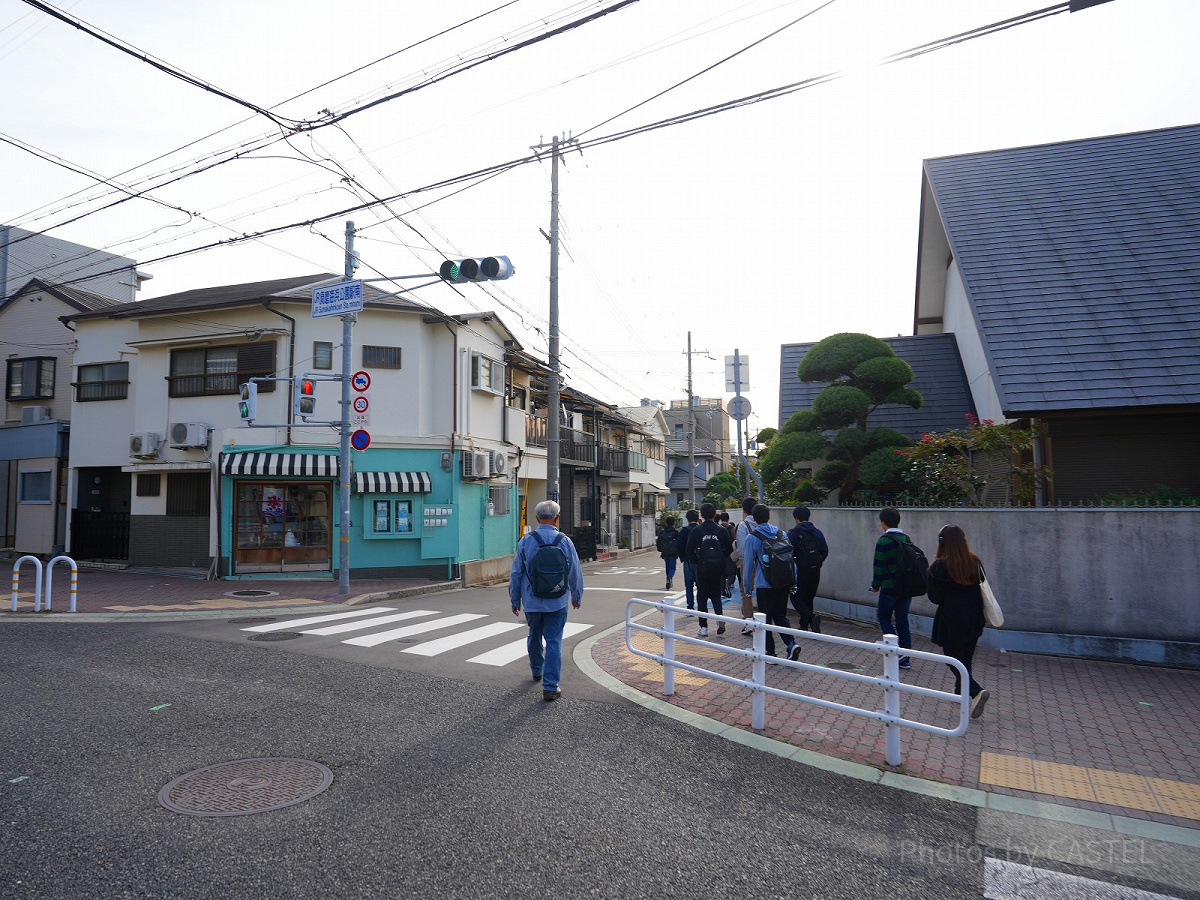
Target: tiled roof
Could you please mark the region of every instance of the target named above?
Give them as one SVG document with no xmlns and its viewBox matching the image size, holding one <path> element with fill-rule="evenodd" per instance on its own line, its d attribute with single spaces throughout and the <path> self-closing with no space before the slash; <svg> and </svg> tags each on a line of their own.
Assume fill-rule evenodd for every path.
<svg viewBox="0 0 1200 900">
<path fill-rule="evenodd" d="M 922 395 L 923 403 L 920 409 L 891 405 L 882 407 L 869 416 L 868 427 L 888 427 L 915 439 L 925 432 L 942 431 L 965 427 L 967 415 L 976 413 L 953 334 L 926 335 L 893 337 L 882 339 L 913 368 L 914 380 L 908 385 Z M 813 343 L 781 345 L 779 417 L 781 426 L 795 412 L 811 408 L 813 399 L 826 386 L 826 382 L 801 382 L 797 377 L 797 368 Z"/>
<path fill-rule="evenodd" d="M 129 303 L 71 286 L 59 285 L 41 278 L 34 278 L 29 281 L 9 298 L 10 301 L 29 292 L 46 291 L 69 305 L 86 312 L 125 306 Z"/>
<path fill-rule="evenodd" d="M 1175 128 L 927 160 L 925 172 L 976 318 L 1004 412 L 1012 417 L 1049 411 L 1200 403 L 1200 145 L 1200 124 Z"/>
</svg>

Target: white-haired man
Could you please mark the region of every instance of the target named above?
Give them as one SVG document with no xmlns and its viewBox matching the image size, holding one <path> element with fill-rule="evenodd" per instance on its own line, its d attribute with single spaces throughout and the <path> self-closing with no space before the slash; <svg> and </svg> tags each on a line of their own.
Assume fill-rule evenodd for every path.
<svg viewBox="0 0 1200 900">
<path fill-rule="evenodd" d="M 558 503 L 547 499 L 534 508 L 539 527 L 523 537 L 518 544 L 510 575 L 509 592 L 513 616 L 519 615 L 523 605 L 529 627 L 527 645 L 533 681 L 543 683 L 543 699 L 548 702 L 556 700 L 560 695 L 562 637 L 567 618 L 568 599 L 575 609 L 580 608 L 583 590 L 582 568 L 576 549 L 570 539 L 557 530 L 561 509 Z"/>
</svg>

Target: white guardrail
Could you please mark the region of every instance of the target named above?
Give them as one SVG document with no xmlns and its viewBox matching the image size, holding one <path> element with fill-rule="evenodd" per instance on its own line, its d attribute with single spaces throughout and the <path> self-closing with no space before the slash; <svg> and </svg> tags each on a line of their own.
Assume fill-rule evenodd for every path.
<svg viewBox="0 0 1200 900">
<path fill-rule="evenodd" d="M 78 589 L 78 566 L 72 558 L 62 555 L 52 558 L 45 566 L 45 589 L 43 593 L 43 564 L 38 557 L 28 555 L 18 558 L 12 567 L 11 611 L 16 613 L 18 606 L 19 580 L 19 569 L 24 562 L 33 562 L 36 570 L 34 604 L 34 612 L 40 611 L 44 600 L 45 610 L 51 611 L 52 591 L 52 573 L 54 565 L 60 562 L 69 564 L 71 571 L 70 602 L 70 612 L 75 613 Z"/>
<path fill-rule="evenodd" d="M 887 763 L 893 766 L 901 765 L 901 728 L 905 727 L 949 737 L 963 736 L 970 720 L 969 676 L 961 661 L 939 654 L 899 648 L 896 635 L 886 635 L 874 643 L 768 625 L 764 614 L 756 613 L 753 621 L 678 607 L 671 602 L 630 599 L 626 606 L 626 646 L 631 653 L 663 664 L 663 695 L 675 694 L 675 668 L 745 688 L 752 696 L 752 728 L 762 730 L 765 725 L 765 698 L 770 695 L 874 719 L 885 728 Z M 869 710 L 767 685 L 768 666 L 783 666 L 879 687 L 883 693 L 883 710 Z M 818 641 L 875 653 L 883 657 L 883 676 L 872 676 L 766 655 L 766 631 L 808 642 Z M 902 682 L 898 663 L 902 656 L 946 664 L 955 668 L 960 675 L 960 693 L 951 693 Z M 742 649 L 675 632 L 677 615 L 706 619 L 742 627 L 748 625 L 754 630 L 751 649 Z M 960 707 L 959 724 L 952 729 L 905 718 L 901 715 L 901 693 L 909 693 L 958 703 Z M 678 660 L 674 649 L 679 641 L 747 660 L 752 664 L 749 678 L 741 678 Z M 634 632 L 656 635 L 664 641 L 662 654 L 651 653 L 633 646 Z M 662 627 L 639 624 L 633 617 L 634 606 L 663 613 Z"/>
</svg>

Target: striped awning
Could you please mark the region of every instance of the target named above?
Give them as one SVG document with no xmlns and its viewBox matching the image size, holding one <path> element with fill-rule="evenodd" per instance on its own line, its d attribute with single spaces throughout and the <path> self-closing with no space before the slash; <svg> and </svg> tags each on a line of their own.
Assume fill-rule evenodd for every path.
<svg viewBox="0 0 1200 900">
<path fill-rule="evenodd" d="M 303 476 L 323 478 L 337 477 L 339 473 L 339 457 L 334 455 L 316 454 L 295 454 L 264 452 L 236 452 L 222 454 L 221 472 L 226 475 L 255 476 Z"/>
<path fill-rule="evenodd" d="M 431 475 L 422 471 L 392 471 L 388 472 L 354 472 L 354 490 L 358 493 L 427 493 L 432 491 Z"/>
</svg>

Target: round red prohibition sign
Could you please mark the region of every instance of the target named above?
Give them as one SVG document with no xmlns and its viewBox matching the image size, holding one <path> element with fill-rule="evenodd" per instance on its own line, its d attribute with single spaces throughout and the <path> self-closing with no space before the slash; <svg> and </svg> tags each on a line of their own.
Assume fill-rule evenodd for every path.
<svg viewBox="0 0 1200 900">
<path fill-rule="evenodd" d="M 361 392 L 365 391 L 370 387 L 371 379 L 368 373 L 364 371 L 358 371 L 352 377 L 352 386 L 355 391 Z"/>
<path fill-rule="evenodd" d="M 350 442 L 353 448 L 361 451 L 367 449 L 371 440 L 369 433 L 361 429 L 353 432 L 350 438 Z"/>
<path fill-rule="evenodd" d="M 356 413 L 362 414 L 366 412 L 369 406 L 369 401 L 367 397 L 363 396 L 357 396 L 352 402 L 352 407 Z"/>
</svg>

